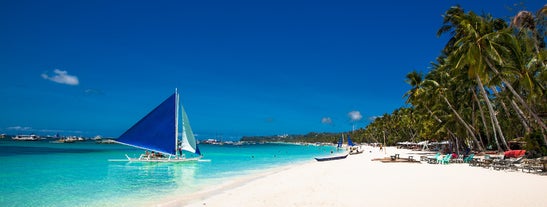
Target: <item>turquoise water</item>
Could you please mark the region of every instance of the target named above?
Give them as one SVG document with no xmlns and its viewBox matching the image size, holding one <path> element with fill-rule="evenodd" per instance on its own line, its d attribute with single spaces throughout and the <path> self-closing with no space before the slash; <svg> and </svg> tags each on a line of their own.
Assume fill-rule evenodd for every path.
<svg viewBox="0 0 547 207">
<path fill-rule="evenodd" d="M 137 149 L 115 144 L 96 144 L 92 142 L 87 142 L 63 144 L 51 143 L 45 141 L 33 142 L 21 142 L 0 140 L 0 206 L 134 206 L 155 204 L 165 198 L 187 194 L 234 177 L 262 170 L 303 161 L 310 161 L 316 156 L 329 154 L 334 148 L 330 146 L 308 146 L 281 144 L 264 144 L 235 146 L 229 145 L 199 145 L 206 162 L 172 163 L 144 163 L 108 162 L 107 159 L 125 159 L 124 153 L 136 158 L 143 151 Z"/>
</svg>

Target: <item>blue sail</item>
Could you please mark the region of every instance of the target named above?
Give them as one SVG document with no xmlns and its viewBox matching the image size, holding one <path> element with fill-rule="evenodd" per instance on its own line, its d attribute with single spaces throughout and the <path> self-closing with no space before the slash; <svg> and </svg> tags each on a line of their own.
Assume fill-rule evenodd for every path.
<svg viewBox="0 0 547 207">
<path fill-rule="evenodd" d="M 348 136 L 348 145 L 351 146 L 355 146 L 355 144 L 351 141 L 350 136 L 349 134 Z"/>
<path fill-rule="evenodd" d="M 343 137 L 341 136 L 338 142 L 337 148 L 338 148 L 342 147 Z"/>
<path fill-rule="evenodd" d="M 134 125 L 118 138 L 117 141 L 124 144 L 140 148 L 172 155 L 176 154 L 176 116 L 176 93 L 169 97 L 152 111 Z"/>
</svg>

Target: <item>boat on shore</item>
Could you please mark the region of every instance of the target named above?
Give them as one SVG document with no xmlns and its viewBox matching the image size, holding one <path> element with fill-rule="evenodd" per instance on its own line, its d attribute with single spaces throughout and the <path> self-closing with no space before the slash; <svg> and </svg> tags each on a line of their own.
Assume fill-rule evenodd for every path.
<svg viewBox="0 0 547 207">
<path fill-rule="evenodd" d="M 363 150 L 360 146 L 353 146 L 349 148 L 349 154 L 351 155 L 362 154 L 364 152 L 364 148 Z"/>
<path fill-rule="evenodd" d="M 348 148 L 350 156 L 351 155 L 353 155 L 360 154 L 364 152 L 364 149 L 361 148 L 361 146 L 355 145 L 351 140 L 350 136 L 348 134 L 348 144 L 349 148 Z"/>
<path fill-rule="evenodd" d="M 343 159 L 348 158 L 346 157 L 350 154 L 345 154 L 343 155 L 332 156 L 326 157 L 315 157 L 316 160 L 321 162 L 322 161 L 327 161 L 336 160 Z"/>
<path fill-rule="evenodd" d="M 179 95 L 176 89 L 175 93 L 170 96 L 153 110 L 129 129 L 117 139 L 113 142 L 146 150 L 146 152 L 135 159 L 125 154 L 127 159 L 116 160 L 115 158 L 108 161 L 150 162 L 178 162 L 197 161 L 202 157 L 195 138 L 189 123 L 188 117 L 182 105 L 179 100 Z M 187 157 L 183 150 L 193 154 Z"/>
</svg>

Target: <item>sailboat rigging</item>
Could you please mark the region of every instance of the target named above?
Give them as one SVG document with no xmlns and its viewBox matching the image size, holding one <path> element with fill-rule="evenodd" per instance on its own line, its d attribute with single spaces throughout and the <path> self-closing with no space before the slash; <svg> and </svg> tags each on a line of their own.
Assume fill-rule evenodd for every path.
<svg viewBox="0 0 547 207">
<path fill-rule="evenodd" d="M 149 162 L 176 162 L 195 161 L 199 160 L 202 156 L 193 133 L 185 110 L 180 101 L 180 95 L 175 88 L 175 92 L 119 137 L 115 142 L 121 144 L 130 146 L 146 150 L 146 153 L 137 158 L 132 158 L 126 155 L 127 160 L 109 160 L 112 161 Z M 183 151 L 191 153 L 196 155 L 187 157 Z"/>
</svg>

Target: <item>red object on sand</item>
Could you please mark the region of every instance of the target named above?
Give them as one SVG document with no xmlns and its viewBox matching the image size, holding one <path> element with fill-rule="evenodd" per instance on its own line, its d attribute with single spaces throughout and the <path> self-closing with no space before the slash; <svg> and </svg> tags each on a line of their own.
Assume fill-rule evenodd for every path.
<svg viewBox="0 0 547 207">
<path fill-rule="evenodd" d="M 525 155 L 526 150 L 511 150 L 504 152 L 504 157 L 507 158 L 516 158 L 521 157 Z"/>
</svg>

